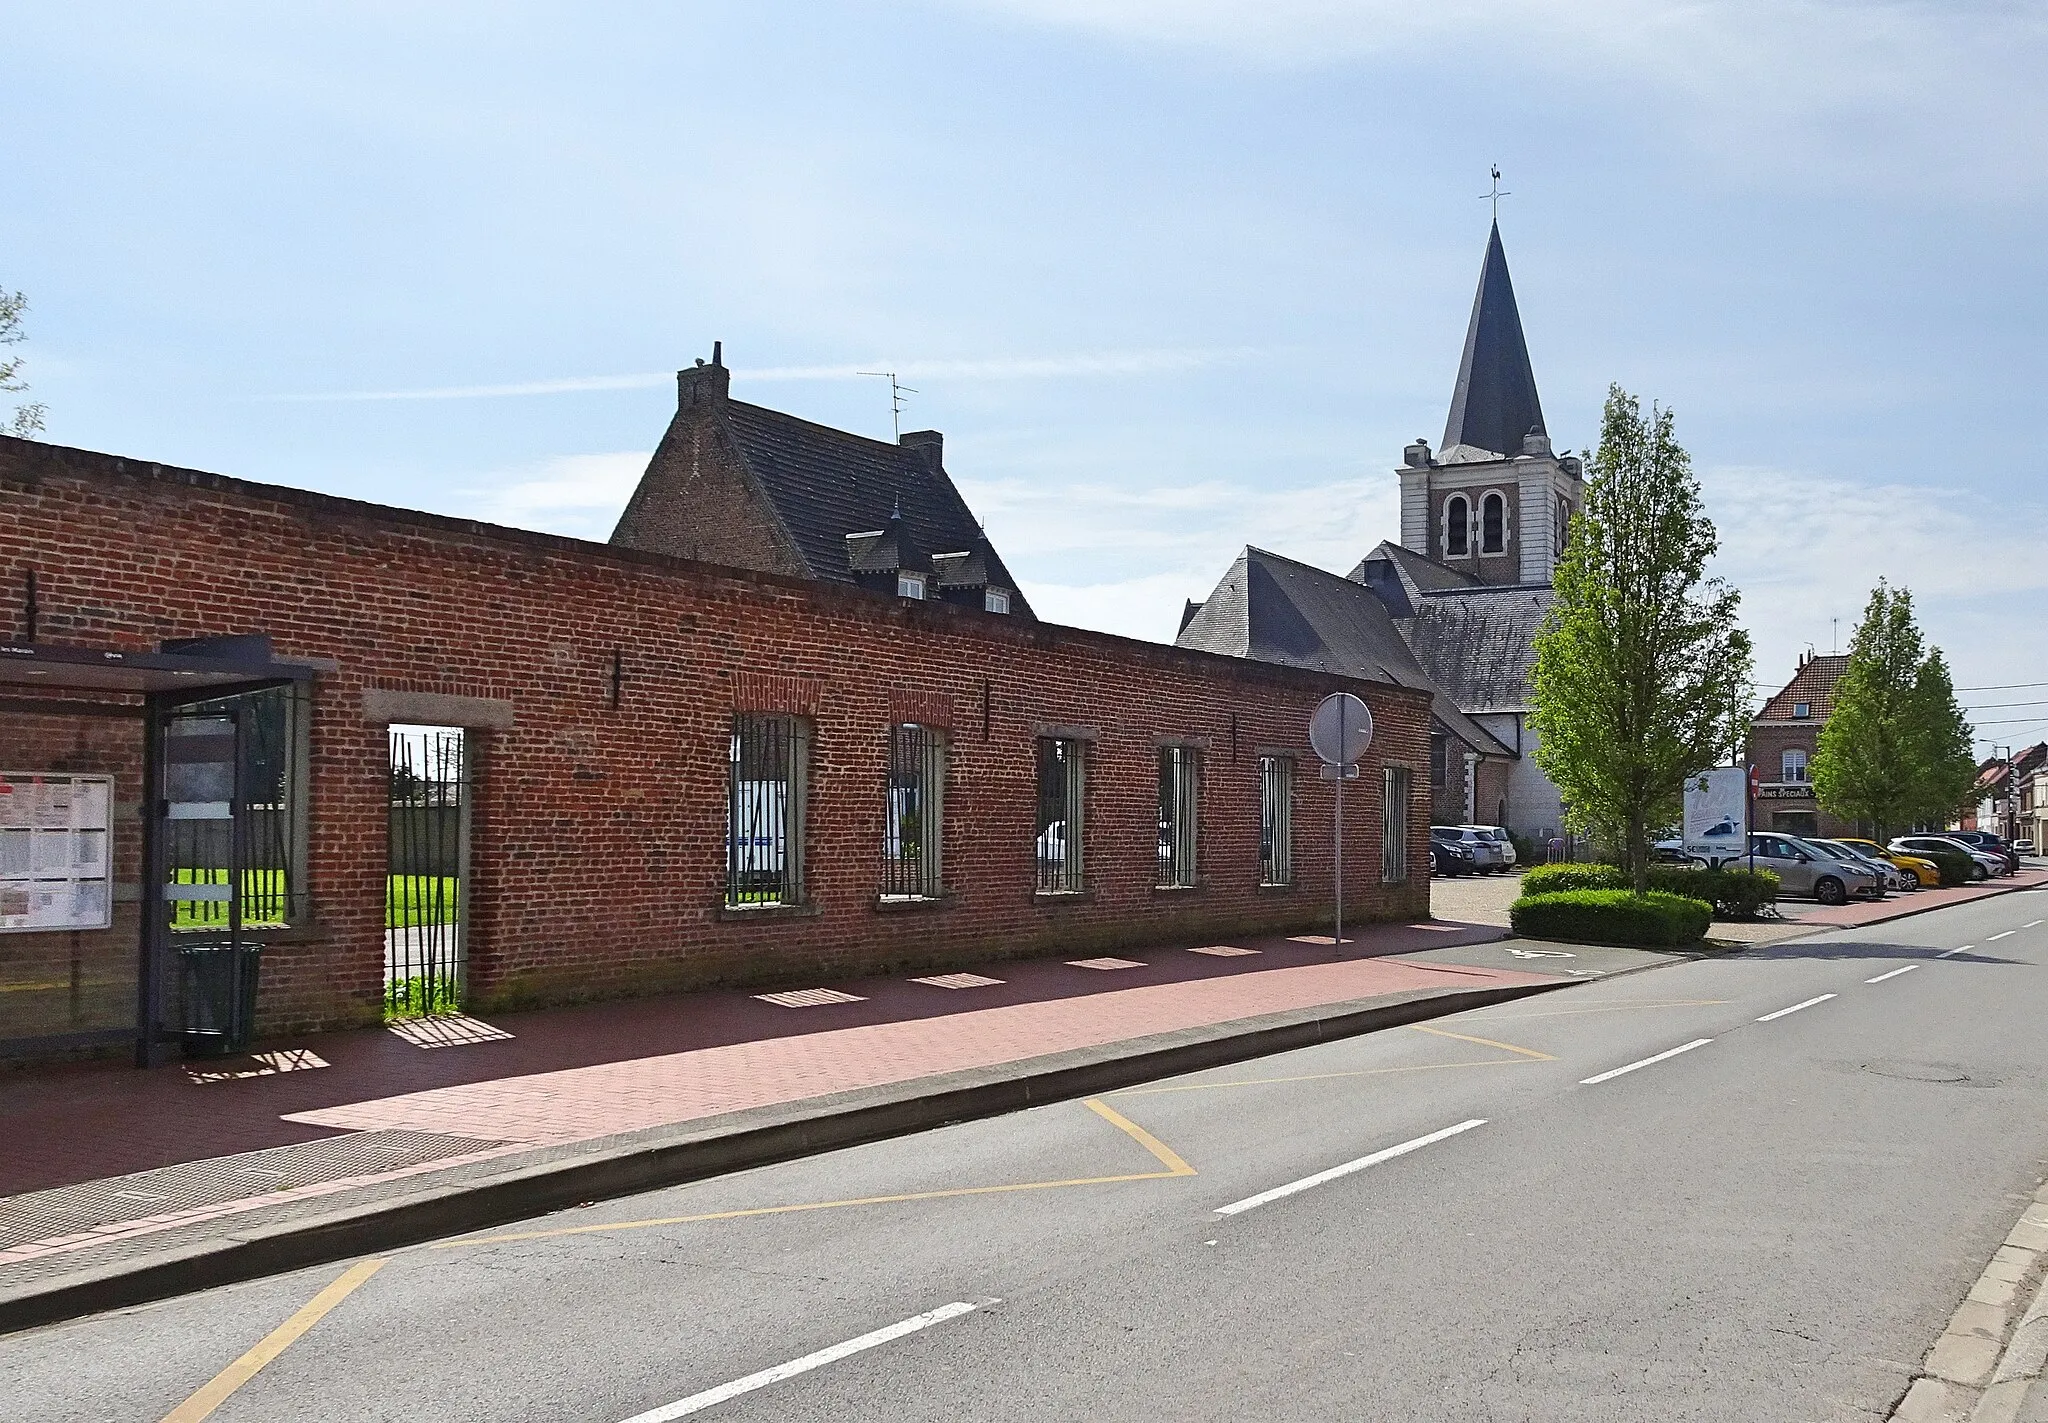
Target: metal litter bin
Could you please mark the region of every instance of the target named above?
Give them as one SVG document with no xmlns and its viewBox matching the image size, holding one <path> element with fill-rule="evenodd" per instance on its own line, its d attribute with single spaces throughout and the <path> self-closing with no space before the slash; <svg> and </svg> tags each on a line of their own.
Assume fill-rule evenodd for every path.
<svg viewBox="0 0 2048 1423">
<path fill-rule="evenodd" d="M 188 1057 L 217 1057 L 245 1050 L 251 1039 L 255 1012 L 261 944 L 212 942 L 178 945 L 183 1050 Z"/>
</svg>

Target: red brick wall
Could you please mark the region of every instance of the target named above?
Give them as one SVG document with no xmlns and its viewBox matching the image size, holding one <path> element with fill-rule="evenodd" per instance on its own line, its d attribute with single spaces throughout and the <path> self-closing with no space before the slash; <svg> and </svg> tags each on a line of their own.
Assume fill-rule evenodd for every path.
<svg viewBox="0 0 2048 1423">
<path fill-rule="evenodd" d="M 1822 722 L 1813 720 L 1757 721 L 1752 724 L 1748 742 L 1748 764 L 1756 766 L 1761 782 L 1780 782 L 1783 774 L 1783 752 L 1796 747 L 1807 752 L 1809 776 Z M 1775 795 L 1759 798 L 1755 807 L 1755 830 L 1778 829 L 1827 837 L 1860 834 L 1858 826 L 1820 809 L 1810 791 L 1806 795 L 1790 797 Z M 1796 815 L 1802 813 L 1814 816 L 1813 829 L 1801 831 L 1804 821 L 1777 822 L 1780 814 Z"/>
<path fill-rule="evenodd" d="M 473 999 L 482 1008 L 739 983 L 808 982 L 869 971 L 1307 927 L 1329 916 L 1331 797 L 1304 739 L 1308 714 L 1323 694 L 1348 685 L 1371 704 L 1378 731 L 1358 794 L 1346 796 L 1347 913 L 1359 921 L 1427 915 L 1428 697 L 1418 692 L 635 552 L 398 511 L 36 444 L 0 439 L 0 575 L 38 570 L 46 641 L 145 649 L 168 637 L 266 631 L 281 653 L 337 659 L 313 695 L 308 882 L 314 925 L 271 939 L 258 1020 L 270 1032 L 370 1021 L 380 1008 L 386 842 L 386 730 L 365 720 L 362 694 L 373 687 L 510 701 L 516 724 L 478 735 L 469 946 Z M 750 702 L 764 679 L 774 673 L 817 687 L 807 839 L 808 917 L 721 917 L 728 734 L 737 678 Z M 948 697 L 955 711 L 943 857 L 956 898 L 936 910 L 878 912 L 885 745 L 893 697 Z M 1092 729 L 1086 830 L 1087 902 L 1050 907 L 1034 899 L 1035 729 L 1050 724 Z M 1198 890 L 1155 893 L 1156 741 L 1167 736 L 1204 745 Z M 1258 751 L 1273 747 L 1296 752 L 1295 889 L 1258 889 Z M 1409 883 L 1381 887 L 1379 785 L 1390 760 L 1411 768 Z M 624 660 L 622 705 L 609 700 L 614 648 Z"/>
</svg>

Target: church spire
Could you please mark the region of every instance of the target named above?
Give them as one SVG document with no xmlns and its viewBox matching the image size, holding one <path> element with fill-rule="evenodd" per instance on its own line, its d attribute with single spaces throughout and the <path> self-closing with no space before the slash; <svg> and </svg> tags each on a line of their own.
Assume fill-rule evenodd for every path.
<svg viewBox="0 0 2048 1423">
<path fill-rule="evenodd" d="M 1547 433 L 1497 222 L 1492 226 L 1443 441 L 1445 453 L 1463 445 L 1506 458 L 1521 453 L 1526 435 Z"/>
</svg>

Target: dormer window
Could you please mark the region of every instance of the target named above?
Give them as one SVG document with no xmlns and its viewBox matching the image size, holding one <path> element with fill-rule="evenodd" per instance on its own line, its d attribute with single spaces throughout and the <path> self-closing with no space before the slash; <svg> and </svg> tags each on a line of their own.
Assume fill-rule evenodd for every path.
<svg viewBox="0 0 2048 1423">
<path fill-rule="evenodd" d="M 1794 702 L 1792 713 L 1794 719 L 1809 719 L 1811 714 L 1811 706 L 1809 702 Z"/>
<path fill-rule="evenodd" d="M 927 583 L 925 574 L 915 572 L 899 571 L 897 575 L 897 596 L 905 598 L 924 600 L 927 596 Z"/>
<path fill-rule="evenodd" d="M 1010 595 L 1007 590 L 992 588 L 984 590 L 984 607 L 986 612 L 998 614 L 1008 614 L 1010 610 Z"/>
</svg>

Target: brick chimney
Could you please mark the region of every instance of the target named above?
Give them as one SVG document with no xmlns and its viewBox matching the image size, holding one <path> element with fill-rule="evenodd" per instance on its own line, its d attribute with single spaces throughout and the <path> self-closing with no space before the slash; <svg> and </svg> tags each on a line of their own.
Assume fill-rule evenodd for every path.
<svg viewBox="0 0 2048 1423">
<path fill-rule="evenodd" d="M 722 365 L 722 341 L 715 341 L 710 363 L 698 358 L 694 366 L 678 371 L 679 410 L 688 411 L 700 406 L 723 404 L 729 396 L 730 371 Z"/>
<path fill-rule="evenodd" d="M 903 432 L 899 437 L 899 445 L 917 453 L 928 471 L 936 474 L 942 469 L 943 433 L 932 430 Z"/>
</svg>

